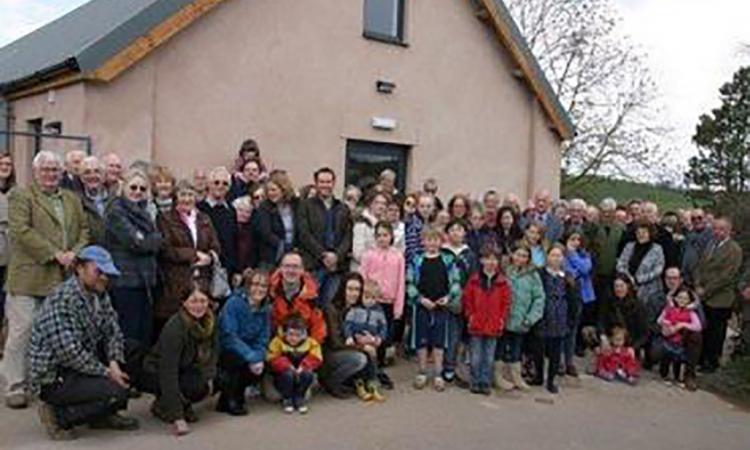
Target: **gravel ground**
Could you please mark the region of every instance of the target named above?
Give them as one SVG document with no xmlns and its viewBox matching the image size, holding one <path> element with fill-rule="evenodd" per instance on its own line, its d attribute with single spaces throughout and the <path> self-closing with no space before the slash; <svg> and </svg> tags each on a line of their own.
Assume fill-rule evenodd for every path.
<svg viewBox="0 0 750 450">
<path fill-rule="evenodd" d="M 141 419 L 141 430 L 130 433 L 105 432 L 82 429 L 78 441 L 55 444 L 47 440 L 33 407 L 23 411 L 12 411 L 0 406 L 0 449 L 21 449 L 74 448 L 164 450 L 172 448 L 189 449 L 364 449 L 529 449 L 546 450 L 586 449 L 661 450 L 665 449 L 696 450 L 750 450 L 750 414 L 706 392 L 690 393 L 647 376 L 638 387 L 607 383 L 585 375 L 578 381 L 564 379 L 560 394 L 554 398 L 539 388 L 528 394 L 514 393 L 489 397 L 473 395 L 454 386 L 441 394 L 431 390 L 415 391 L 410 384 L 415 368 L 411 364 L 403 363 L 389 370 L 398 385 L 384 404 L 365 404 L 355 399 L 341 401 L 322 394 L 313 399 L 308 416 L 282 414 L 278 406 L 258 401 L 251 401 L 251 414 L 243 419 L 212 412 L 213 400 L 196 407 L 202 418 L 189 435 L 178 439 L 170 435 L 166 426 L 149 417 L 147 396 L 132 403 L 129 413 Z"/>
</svg>

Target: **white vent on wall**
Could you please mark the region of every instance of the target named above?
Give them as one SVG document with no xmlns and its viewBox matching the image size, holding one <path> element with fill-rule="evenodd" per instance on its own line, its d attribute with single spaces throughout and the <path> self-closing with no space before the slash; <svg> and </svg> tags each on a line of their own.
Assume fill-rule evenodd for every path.
<svg viewBox="0 0 750 450">
<path fill-rule="evenodd" d="M 383 130 L 392 130 L 396 128 L 398 123 L 396 119 L 391 118 L 377 117 L 373 117 L 371 121 L 372 127 L 376 129 Z"/>
</svg>

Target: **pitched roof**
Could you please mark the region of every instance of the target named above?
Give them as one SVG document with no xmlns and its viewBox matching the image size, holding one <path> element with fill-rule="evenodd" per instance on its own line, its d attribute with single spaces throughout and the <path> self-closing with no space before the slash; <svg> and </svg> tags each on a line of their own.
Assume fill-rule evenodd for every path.
<svg viewBox="0 0 750 450">
<path fill-rule="evenodd" d="M 19 86 L 28 81 L 39 80 L 63 69 L 84 72 L 96 69 L 120 50 L 189 4 L 192 0 L 92 0 L 49 24 L 0 49 L 0 90 L 5 91 Z"/>
<path fill-rule="evenodd" d="M 79 74 L 95 74 L 94 78 L 107 81 L 137 62 L 164 41 L 224 0 L 91 0 L 68 14 L 0 49 L 0 94 L 34 86 L 62 75 Z M 557 97 L 502 0 L 477 0 L 484 6 L 499 38 L 518 65 L 529 87 L 534 93 L 561 139 L 569 139 L 574 133 L 573 123 Z"/>
</svg>

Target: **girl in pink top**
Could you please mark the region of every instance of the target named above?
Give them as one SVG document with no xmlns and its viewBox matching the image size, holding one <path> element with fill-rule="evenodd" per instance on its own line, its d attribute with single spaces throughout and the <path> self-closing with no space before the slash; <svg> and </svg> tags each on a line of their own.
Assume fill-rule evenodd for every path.
<svg viewBox="0 0 750 450">
<path fill-rule="evenodd" d="M 667 382 L 671 365 L 675 381 L 679 384 L 682 367 L 687 360 L 687 354 L 685 342 L 688 333 L 701 333 L 702 325 L 697 309 L 699 304 L 696 294 L 691 290 L 685 287 L 680 287 L 673 296 L 673 302 L 668 303 L 658 318 L 657 323 L 661 329 L 660 339 L 652 350 L 660 360 L 660 375 Z M 686 378 L 693 377 L 692 370 L 686 373 Z"/>
<path fill-rule="evenodd" d="M 394 321 L 399 321 L 403 317 L 405 293 L 405 261 L 403 253 L 394 246 L 394 234 L 392 225 L 385 221 L 381 221 L 376 224 L 374 232 L 376 244 L 374 248 L 366 250 L 361 259 L 360 272 L 365 279 L 377 281 L 381 289 L 382 295 L 380 301 L 388 322 L 388 337 L 386 345 L 380 345 L 379 360 L 379 366 L 383 366 L 385 362 L 385 350 L 392 345 L 394 338 Z M 378 375 L 382 385 L 387 388 L 393 384 L 385 378 L 385 371 Z"/>
</svg>

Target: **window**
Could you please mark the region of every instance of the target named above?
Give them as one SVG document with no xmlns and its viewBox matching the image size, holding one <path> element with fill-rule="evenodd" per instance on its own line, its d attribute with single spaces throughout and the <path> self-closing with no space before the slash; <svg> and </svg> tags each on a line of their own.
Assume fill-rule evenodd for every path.
<svg viewBox="0 0 750 450">
<path fill-rule="evenodd" d="M 31 137 L 31 147 L 33 151 L 34 156 L 42 150 L 42 137 L 41 135 L 43 131 L 42 126 L 43 122 L 41 118 L 37 119 L 27 120 L 28 131 L 35 134 L 36 136 Z"/>
<path fill-rule="evenodd" d="M 365 0 L 364 5 L 364 36 L 372 39 L 399 44 L 404 44 L 404 27 L 405 5 L 406 0 Z"/>
<path fill-rule="evenodd" d="M 44 125 L 44 132 L 47 134 L 61 135 L 62 133 L 62 124 L 59 120 L 55 122 L 51 122 Z"/>
<path fill-rule="evenodd" d="M 347 141 L 345 177 L 346 185 L 355 185 L 364 191 L 376 184 L 382 171 L 386 169 L 393 169 L 397 175 L 396 186 L 403 193 L 406 185 L 408 146 L 393 144 L 354 140 Z"/>
</svg>

